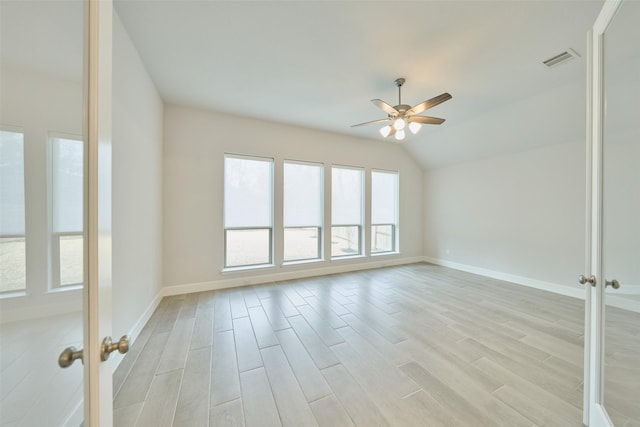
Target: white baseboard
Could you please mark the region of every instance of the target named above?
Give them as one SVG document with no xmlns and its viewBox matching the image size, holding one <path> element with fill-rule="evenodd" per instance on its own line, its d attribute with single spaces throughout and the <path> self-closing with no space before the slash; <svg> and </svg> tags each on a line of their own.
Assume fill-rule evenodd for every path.
<svg viewBox="0 0 640 427">
<path fill-rule="evenodd" d="M 584 288 L 578 286 L 572 287 L 555 283 L 543 281 L 526 277 L 496 271 L 479 267 L 458 263 L 451 261 L 428 257 L 424 257 L 424 261 L 430 263 L 483 276 L 505 281 L 512 283 L 568 296 L 581 299 L 585 299 L 585 293 Z"/>
<path fill-rule="evenodd" d="M 433 264 L 492 278 L 516 284 L 580 299 L 585 300 L 585 290 L 579 286 L 573 287 L 559 284 L 501 272 L 483 268 L 424 256 L 423 261 Z M 624 291 L 622 286 L 617 290 L 607 290 L 607 305 L 640 313 L 640 300 L 625 298 L 625 296 L 634 295 L 640 295 L 640 285 L 626 285 Z"/>
<path fill-rule="evenodd" d="M 163 298 L 161 290 L 154 298 L 150 303 L 131 329 L 128 334 L 129 338 L 129 346 L 131 347 L 134 343 L 144 327 L 147 323 L 160 303 Z M 125 356 L 115 353 L 116 357 L 114 359 L 112 363 L 112 371 L 115 372 L 115 371 Z M 117 335 L 118 338 L 121 335 Z"/>
<path fill-rule="evenodd" d="M 619 289 L 615 290 L 607 287 L 607 294 L 618 295 L 616 296 L 627 295 L 640 295 L 640 285 L 635 284 L 622 283 Z"/>
<path fill-rule="evenodd" d="M 54 316 L 75 312 L 82 312 L 83 300 L 82 290 L 73 289 L 51 292 L 37 296 L 25 295 L 14 297 L 0 299 L 0 324 Z"/>
<path fill-rule="evenodd" d="M 423 257 L 417 256 L 415 257 L 382 259 L 369 262 L 335 265 L 324 267 L 304 269 L 247 276 L 239 273 L 237 277 L 226 279 L 205 282 L 167 286 L 162 289 L 162 296 L 167 296 L 237 287 L 242 286 L 261 284 L 333 274 L 365 270 L 400 265 L 415 263 L 424 261 Z"/>
<path fill-rule="evenodd" d="M 129 334 L 132 344 L 149 320 L 160 303 L 163 298 L 160 291 L 151 302 L 135 324 L 130 331 Z"/>
</svg>

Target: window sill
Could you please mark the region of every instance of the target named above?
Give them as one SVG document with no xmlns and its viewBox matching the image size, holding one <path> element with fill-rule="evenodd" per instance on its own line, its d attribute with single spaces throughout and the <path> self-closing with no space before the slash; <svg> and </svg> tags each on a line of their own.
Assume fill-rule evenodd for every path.
<svg viewBox="0 0 640 427">
<path fill-rule="evenodd" d="M 1 293 L 0 294 L 0 299 L 10 299 L 14 298 L 25 297 L 27 294 L 26 290 L 17 290 L 13 291 L 8 291 Z"/>
<path fill-rule="evenodd" d="M 267 269 L 271 269 L 277 267 L 273 264 L 263 264 L 259 265 L 244 266 L 232 267 L 226 267 L 221 270 L 221 273 L 226 274 L 226 273 L 243 272 L 256 270 Z"/>
<path fill-rule="evenodd" d="M 331 259 L 332 263 L 333 261 L 348 260 L 363 258 L 366 258 L 366 255 L 359 254 L 357 255 L 349 255 L 337 257 L 332 257 Z"/>
<path fill-rule="evenodd" d="M 307 259 L 309 260 L 304 260 L 286 261 L 282 263 L 282 267 L 288 266 L 305 264 L 320 263 L 326 261 L 323 259 Z"/>
<path fill-rule="evenodd" d="M 50 294 L 56 293 L 60 293 L 72 291 L 82 290 L 84 286 L 83 284 L 79 284 L 77 285 L 67 285 L 56 287 L 51 289 L 46 293 L 52 293 Z"/>
<path fill-rule="evenodd" d="M 371 253 L 370 257 L 375 257 L 391 255 L 398 255 L 401 253 L 398 251 L 389 251 L 387 252 L 383 252 Z"/>
</svg>

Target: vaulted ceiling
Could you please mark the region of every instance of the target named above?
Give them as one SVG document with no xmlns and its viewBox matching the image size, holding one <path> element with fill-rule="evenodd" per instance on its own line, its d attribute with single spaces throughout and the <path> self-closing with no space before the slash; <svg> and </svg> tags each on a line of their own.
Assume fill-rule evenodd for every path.
<svg viewBox="0 0 640 427">
<path fill-rule="evenodd" d="M 427 126 L 403 143 L 427 168 L 547 143 L 551 140 L 542 131 L 556 123 L 575 132 L 565 138 L 579 138 L 584 132 L 584 82 L 586 66 L 586 35 L 602 5 L 601 1 L 297 1 L 220 2 L 216 1 L 146 1 L 116 0 L 116 9 L 165 101 L 379 140 L 378 126 L 351 128 L 353 124 L 386 116 L 369 102 L 378 97 L 395 106 L 398 94 L 393 79 L 404 76 L 403 102 L 413 105 L 446 91 L 453 95 L 453 99 L 429 111 L 429 115 L 448 119 L 442 126 Z M 550 70 L 541 62 L 572 47 L 583 57 Z M 517 124 L 524 140 L 500 141 L 500 135 Z"/>
<path fill-rule="evenodd" d="M 402 143 L 425 168 L 442 166 L 471 159 L 531 148 L 539 145 L 581 139 L 584 135 L 585 113 L 586 35 L 602 5 L 602 0 L 406 1 L 302 1 L 114 0 L 115 8 L 165 102 L 341 133 L 365 139 L 382 139 L 376 126 L 350 128 L 354 124 L 386 116 L 369 101 L 379 97 L 394 106 L 397 102 L 396 77 L 406 77 L 402 102 L 413 105 L 446 91 L 454 98 L 424 114 L 448 119 L 441 126 L 424 126 L 420 133 Z M 572 47 L 581 57 L 554 68 L 548 68 L 541 62 Z M 3 36 L 15 33 L 24 38 L 33 37 L 26 20 L 7 22 L 3 19 Z M 50 24 L 54 13 L 44 11 L 31 25 L 49 27 L 48 38 L 63 37 L 60 25 Z M 7 57 L 28 62 L 31 55 L 23 52 L 3 52 L 3 63 Z M 34 38 L 31 43 L 46 56 L 45 45 Z M 64 62 L 57 60 L 60 72 L 64 72 Z M 18 9 L 28 2 L 14 2 Z M 3 0 L 3 9 L 12 2 Z"/>
</svg>

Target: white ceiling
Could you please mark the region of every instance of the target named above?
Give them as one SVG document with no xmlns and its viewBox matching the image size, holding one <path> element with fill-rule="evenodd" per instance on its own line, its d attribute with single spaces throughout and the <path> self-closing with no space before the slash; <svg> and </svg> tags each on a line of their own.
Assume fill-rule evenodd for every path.
<svg viewBox="0 0 640 427">
<path fill-rule="evenodd" d="M 368 138 L 380 138 L 377 125 L 351 129 L 352 124 L 386 117 L 368 101 L 378 97 L 393 105 L 398 104 L 394 78 L 406 77 L 402 101 L 413 105 L 446 91 L 453 95 L 453 99 L 429 111 L 430 115 L 448 119 L 442 126 L 425 126 L 419 134 L 408 139 L 405 145 L 426 167 L 440 166 L 476 157 L 515 149 L 511 147 L 482 147 L 485 141 L 474 140 L 472 146 L 463 149 L 464 141 L 449 139 L 454 128 L 520 100 L 584 79 L 586 34 L 601 7 L 602 1 L 424 1 L 414 2 L 330 1 L 248 2 L 115 0 L 116 9 L 165 101 Z M 549 70 L 542 61 L 567 49 L 574 48 L 584 58 Z M 530 119 L 540 128 L 542 112 Z M 582 101 L 577 121 L 585 117 Z M 509 123 L 489 123 L 491 129 Z M 456 139 L 464 138 L 469 132 L 458 132 Z M 577 132 L 584 132 L 584 124 L 577 123 Z M 470 136 L 478 132 L 472 127 Z"/>
<path fill-rule="evenodd" d="M 566 138 L 579 138 L 584 132 L 584 92 L 586 35 L 601 7 L 603 0 L 473 1 L 307 1 L 115 0 L 115 7 L 165 102 L 186 105 L 361 137 L 381 139 L 377 125 L 351 129 L 352 124 L 386 117 L 368 101 L 379 97 L 394 106 L 397 102 L 396 77 L 406 77 L 402 102 L 413 105 L 446 91 L 453 95 L 453 99 L 424 113 L 448 119 L 442 126 L 426 126 L 403 144 L 427 169 L 470 159 L 525 149 L 559 140 L 546 134 L 555 123 L 564 123 Z M 49 57 L 47 46 L 70 39 L 64 32 L 66 22 L 51 23 L 53 3 L 68 4 L 72 2 L 2 1 L 2 61 L 7 62 L 33 62 L 34 49 Z M 583 57 L 550 70 L 541 62 L 569 48 L 575 49 Z M 47 28 L 47 43 L 34 36 L 43 25 Z M 63 60 L 58 52 L 57 72 L 68 74 Z M 19 47 L 12 50 L 6 40 L 20 40 Z M 524 137 L 514 141 L 512 129 Z"/>
</svg>

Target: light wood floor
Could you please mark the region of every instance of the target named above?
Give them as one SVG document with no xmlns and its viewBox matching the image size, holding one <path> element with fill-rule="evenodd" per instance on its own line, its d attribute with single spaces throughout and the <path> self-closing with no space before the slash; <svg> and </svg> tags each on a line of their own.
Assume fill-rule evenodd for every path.
<svg viewBox="0 0 640 427">
<path fill-rule="evenodd" d="M 607 305 L 605 316 L 605 392 L 604 397 L 607 410 L 615 426 L 633 427 L 640 427 L 640 313 L 632 312 L 613 307 Z"/>
<path fill-rule="evenodd" d="M 115 426 L 353 426 L 582 426 L 583 348 L 583 301 L 427 264 L 412 265 L 165 298 L 114 374 Z M 622 412 L 620 426 L 638 425 Z M 636 328 L 639 317 L 631 321 Z"/>
<path fill-rule="evenodd" d="M 77 362 L 63 371 L 58 365 L 58 356 L 63 348 L 71 346 L 82 349 L 82 311 L 59 315 L 0 324 L 0 427 L 78 426 L 82 421 L 83 375 L 83 365 Z"/>
</svg>

